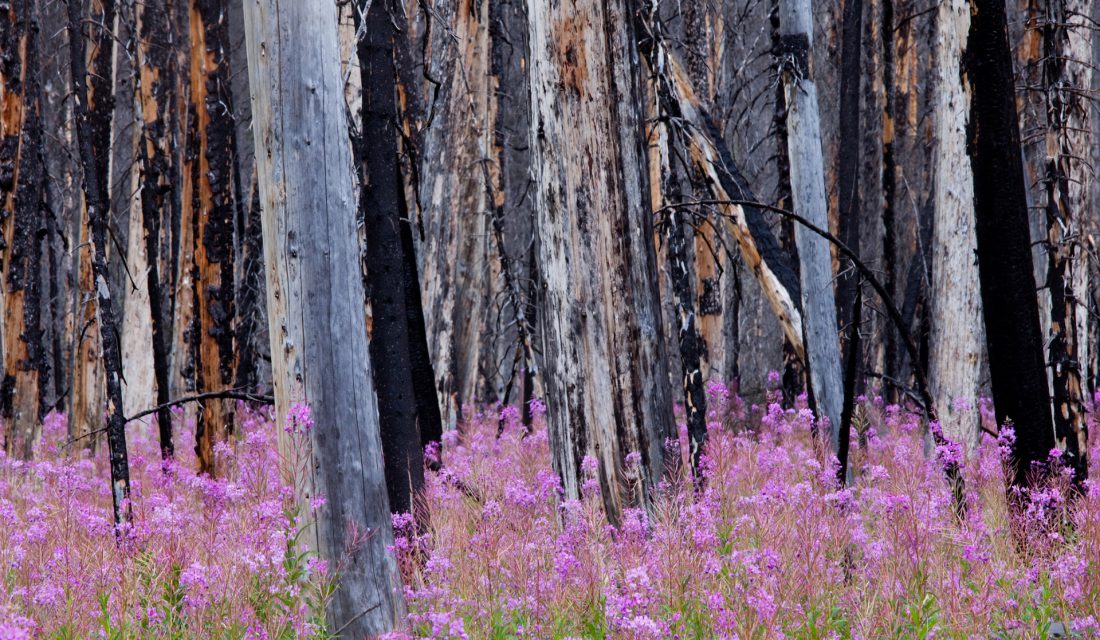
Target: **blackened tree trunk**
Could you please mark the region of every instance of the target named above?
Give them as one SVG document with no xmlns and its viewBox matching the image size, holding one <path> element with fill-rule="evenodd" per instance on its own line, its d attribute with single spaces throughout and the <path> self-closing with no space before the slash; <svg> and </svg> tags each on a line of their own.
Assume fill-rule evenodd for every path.
<svg viewBox="0 0 1100 640">
<path fill-rule="evenodd" d="M 1064 462 L 1075 471 L 1075 482 L 1082 482 L 1088 475 L 1088 438 L 1084 402 L 1083 371 L 1088 360 L 1086 315 L 1082 306 L 1088 295 L 1088 273 L 1083 240 L 1092 201 L 1089 185 L 1093 175 L 1084 151 L 1092 147 L 1093 137 L 1088 117 L 1087 97 L 1093 71 L 1090 63 L 1092 26 L 1082 20 L 1091 14 L 1091 0 L 1047 0 L 1042 26 L 1043 50 L 1042 83 L 1045 95 L 1046 141 L 1045 208 L 1047 231 L 1047 287 L 1051 300 L 1048 346 L 1054 409 L 1054 422 L 1057 444 L 1065 453 Z"/>
<path fill-rule="evenodd" d="M 170 350 L 171 320 L 166 293 L 169 285 L 161 278 L 162 220 L 169 217 L 176 200 L 171 196 L 177 184 L 170 113 L 176 108 L 177 92 L 176 66 L 171 49 L 166 44 L 175 41 L 174 26 L 164 0 L 147 0 L 137 10 L 139 41 L 136 52 L 140 73 L 137 91 L 142 114 L 142 129 L 138 152 L 141 180 L 141 232 L 131 229 L 131 233 L 143 233 L 147 266 L 146 283 L 149 297 L 151 346 L 156 390 L 156 404 L 163 407 L 157 413 L 158 434 L 163 457 L 168 458 L 174 455 L 171 414 L 167 404 L 170 398 Z"/>
<path fill-rule="evenodd" d="M 1033 463 L 1044 463 L 1055 443 L 1038 310 L 1019 135 L 1012 62 L 1003 0 L 974 0 L 965 69 L 973 88 L 968 135 L 974 178 L 974 197 L 979 271 L 993 399 L 998 422 L 1012 421 L 1016 430 L 1014 483 L 1026 484 Z"/>
<path fill-rule="evenodd" d="M 184 169 L 191 177 L 184 181 L 183 222 L 191 224 L 190 280 L 192 308 L 190 333 L 194 390 L 200 393 L 224 390 L 234 383 L 237 360 L 232 323 L 235 315 L 234 264 L 234 225 L 237 209 L 235 125 L 229 63 L 228 13 L 224 0 L 191 0 L 189 14 L 190 24 L 188 160 Z M 196 450 L 201 470 L 214 473 L 214 444 L 227 438 L 235 429 L 232 401 L 215 399 L 203 402 L 196 417 Z"/>
<path fill-rule="evenodd" d="M 398 112 L 396 100 L 395 38 L 402 37 L 395 25 L 395 12 L 401 11 L 387 0 L 372 2 L 360 29 L 364 35 L 357 44 L 363 91 L 362 133 L 360 143 L 361 180 L 360 212 L 364 217 L 366 241 L 366 291 L 371 313 L 370 347 L 378 405 L 390 508 L 396 512 L 411 512 L 415 495 L 423 486 L 423 450 L 417 423 L 417 406 L 413 383 L 410 353 L 407 274 L 402 237 L 405 192 L 398 161 Z"/>
<path fill-rule="evenodd" d="M 88 106 L 88 85 L 89 77 L 85 55 L 86 42 L 83 33 L 85 17 L 80 2 L 69 2 L 70 56 L 71 75 L 75 88 L 74 93 L 76 128 L 83 175 L 82 182 L 90 231 L 96 315 L 100 336 L 107 394 L 107 437 L 110 459 L 112 494 L 116 524 L 128 519 L 129 507 L 125 503 L 129 498 L 130 486 L 121 382 L 121 359 L 107 264 L 108 221 L 109 217 L 107 191 L 100 163 L 93 145 L 94 129 Z M 109 32 L 96 37 L 98 45 L 113 50 L 114 40 Z"/>
<path fill-rule="evenodd" d="M 837 182 L 838 192 L 838 236 L 847 246 L 858 253 L 860 249 L 862 207 L 859 178 L 861 169 L 860 89 L 862 76 L 862 34 L 863 0 L 843 0 L 841 39 L 839 131 Z M 841 332 L 850 335 L 849 326 L 853 319 L 857 274 L 842 262 L 837 284 L 836 303 Z"/>
<path fill-rule="evenodd" d="M 442 435 L 442 418 L 435 383 L 434 370 L 427 341 L 418 270 L 411 222 L 408 218 L 407 208 L 403 207 L 401 216 L 400 227 L 406 307 L 406 314 L 413 393 L 415 397 L 417 421 L 421 447 L 440 442 Z"/>
<path fill-rule="evenodd" d="M 2 221 L 2 261 L 3 293 L 0 299 L 2 326 L 3 381 L 0 385 L 0 417 L 3 421 L 4 448 L 9 455 L 28 456 L 40 426 L 39 387 L 45 365 L 45 353 L 40 325 L 40 278 L 38 268 L 41 248 L 37 233 L 43 222 L 46 173 L 43 160 L 37 10 L 31 0 L 18 0 L 8 4 L 6 12 L 0 16 L 0 46 L 6 54 L 0 65 L 0 161 L 0 217 Z"/>
<path fill-rule="evenodd" d="M 355 638 L 382 635 L 403 624 L 405 612 L 396 562 L 389 548 L 393 539 L 364 310 L 356 228 L 357 182 L 353 167 L 337 43 L 336 4 L 263 1 L 245 3 L 244 13 L 258 182 L 262 210 L 268 316 L 277 417 L 283 425 L 292 403 L 309 403 L 316 425 L 311 432 L 312 473 L 301 488 L 300 505 L 319 493 L 327 502 L 315 512 L 316 524 L 309 529 L 312 547 L 333 567 L 340 565 L 340 583 L 326 608 L 330 627 Z M 359 545 L 352 536 L 355 530 L 366 535 Z M 280 444 L 287 453 L 289 442 L 284 434 Z"/>
</svg>

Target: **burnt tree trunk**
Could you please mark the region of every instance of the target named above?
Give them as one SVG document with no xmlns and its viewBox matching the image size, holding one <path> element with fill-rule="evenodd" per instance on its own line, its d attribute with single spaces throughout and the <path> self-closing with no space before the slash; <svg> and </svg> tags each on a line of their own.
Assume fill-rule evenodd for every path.
<svg viewBox="0 0 1100 640">
<path fill-rule="evenodd" d="M 3 380 L 0 384 L 0 418 L 3 422 L 4 450 L 10 455 L 29 456 L 40 426 L 40 384 L 46 365 L 40 318 L 41 279 L 38 271 L 41 249 L 38 230 L 44 226 L 46 169 L 44 164 L 37 34 L 37 10 L 31 0 L 17 0 L 8 4 L 6 13 L 0 17 L 0 46 L 6 54 L 0 66 L 0 208 L 2 221 L 2 295 L 0 299 L 3 321 L 2 330 Z"/>
<path fill-rule="evenodd" d="M 188 157 L 184 170 L 183 217 L 191 226 L 190 278 L 192 311 L 190 331 L 194 390 L 201 393 L 223 390 L 234 384 L 238 355 L 235 351 L 233 321 L 235 314 L 234 265 L 234 227 L 237 211 L 235 124 L 229 62 L 228 14 L 224 0 L 191 0 L 189 14 L 190 54 L 189 58 Z M 195 449 L 201 471 L 214 473 L 214 444 L 227 438 L 234 429 L 233 403 L 227 400 L 216 399 L 202 402 L 196 417 Z"/>
<path fill-rule="evenodd" d="M 102 171 L 102 155 L 98 156 L 94 142 L 102 132 L 95 131 L 94 123 L 89 110 L 89 73 L 85 56 L 85 40 L 82 27 L 86 17 L 79 2 L 71 1 L 69 5 L 70 53 L 71 74 L 75 89 L 74 99 L 77 137 L 81 161 L 82 181 L 90 232 L 96 316 L 100 337 L 107 395 L 107 440 L 109 449 L 113 503 L 116 524 L 129 519 L 129 507 L 126 503 L 129 497 L 130 485 L 121 382 L 121 358 L 118 329 L 116 325 L 107 264 L 108 221 L 109 217 L 107 190 Z M 114 50 L 114 40 L 108 32 L 95 39 L 100 48 Z"/>
<path fill-rule="evenodd" d="M 423 451 L 417 420 L 417 406 L 413 383 L 410 352 L 408 287 L 402 233 L 405 192 L 398 161 L 398 112 L 396 97 L 395 39 L 403 36 L 395 26 L 395 12 L 400 10 L 384 0 L 371 3 L 364 22 L 356 27 L 364 34 L 357 45 L 363 92 L 360 156 L 361 167 L 360 212 L 364 219 L 366 240 L 365 273 L 366 292 L 371 314 L 370 343 L 390 507 L 393 512 L 411 512 L 415 495 L 424 486 Z"/>
<path fill-rule="evenodd" d="M 1083 243 L 1092 202 L 1089 186 L 1092 171 L 1084 154 L 1093 144 L 1086 100 L 1091 83 L 1091 25 L 1082 22 L 1081 16 L 1090 16 L 1091 2 L 1087 0 L 1047 0 L 1041 30 L 1043 41 L 1042 83 L 1045 94 L 1046 140 L 1045 211 L 1047 232 L 1047 288 L 1051 299 L 1048 350 L 1051 373 L 1056 441 L 1065 454 L 1064 463 L 1075 471 L 1075 482 L 1081 483 L 1087 476 L 1088 437 L 1084 403 L 1083 370 L 1087 360 L 1087 325 L 1081 302 L 1087 301 L 1088 271 Z"/>
<path fill-rule="evenodd" d="M 142 126 L 138 152 L 141 180 L 141 230 L 130 229 L 130 233 L 143 233 L 147 266 L 146 282 L 150 315 L 150 335 L 157 406 L 164 406 L 156 413 L 161 454 L 166 458 L 174 456 L 171 414 L 167 405 L 170 398 L 170 351 L 171 317 L 166 296 L 169 284 L 161 278 L 163 220 L 175 206 L 174 192 L 177 184 L 177 168 L 174 157 L 171 112 L 176 108 L 177 92 L 176 66 L 169 45 L 177 37 L 164 0 L 148 0 L 139 7 L 137 17 L 139 40 L 137 59 L 139 70 L 138 102 L 142 115 Z"/>
<path fill-rule="evenodd" d="M 674 432 L 666 352 L 662 333 L 653 235 L 639 104 L 637 48 L 631 16 L 625 3 L 584 0 L 570 5 L 534 0 L 528 4 L 531 59 L 529 64 L 532 107 L 530 133 L 542 287 L 540 316 L 551 450 L 555 468 L 568 496 L 578 497 L 583 482 L 582 459 L 593 455 L 607 510 L 613 521 L 627 505 L 643 503 L 664 472 L 663 445 Z M 637 465 L 626 464 L 630 452 L 641 456 Z"/>
<path fill-rule="evenodd" d="M 1027 483 L 1033 463 L 1044 463 L 1055 443 L 1044 358 L 1044 345 L 1040 331 L 1018 124 L 1012 63 L 1008 41 L 1003 0 L 975 0 L 964 67 L 973 88 L 968 131 L 970 156 L 974 178 L 974 202 L 979 271 L 993 399 L 998 422 L 1011 421 L 1016 429 L 1015 459 L 1016 463 L 1015 484 Z"/>
<path fill-rule="evenodd" d="M 841 40 L 839 119 L 838 137 L 841 142 L 838 146 L 837 186 L 838 190 L 838 238 L 858 254 L 860 249 L 862 206 L 860 184 L 861 158 L 860 129 L 861 111 L 860 90 L 862 75 L 862 37 L 863 0 L 843 0 Z M 853 320 L 857 275 L 842 262 L 837 281 L 836 302 L 841 334 L 849 335 L 849 326 Z"/>
</svg>

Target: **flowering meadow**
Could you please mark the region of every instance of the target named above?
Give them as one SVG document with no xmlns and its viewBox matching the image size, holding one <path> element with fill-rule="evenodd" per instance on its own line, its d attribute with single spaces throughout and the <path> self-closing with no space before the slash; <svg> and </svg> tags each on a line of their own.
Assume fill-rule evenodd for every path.
<svg viewBox="0 0 1100 640">
<path fill-rule="evenodd" d="M 954 447 L 931 448 L 919 417 L 874 398 L 861 400 L 852 433 L 853 485 L 843 489 L 812 435 L 813 419 L 803 402 L 785 410 L 774 395 L 761 405 L 748 405 L 720 384 L 709 389 L 709 437 L 699 482 L 690 478 L 685 434 L 668 443 L 669 480 L 653 494 L 649 510 L 628 510 L 614 526 L 607 521 L 590 460 L 583 465 L 589 477 L 580 500 L 565 500 L 551 466 L 541 404 L 534 402 L 535 427 L 528 433 L 515 409 L 483 409 L 427 453 L 443 465 L 429 473 L 417 524 L 409 514 L 394 515 L 395 550 L 403 573 L 412 638 L 697 638 L 701 639 L 840 638 L 1045 638 L 1058 627 L 1079 638 L 1100 638 L 1100 485 L 1087 482 L 1077 498 L 1065 471 L 1009 509 L 1004 486 L 1011 430 L 984 436 L 982 447 L 962 461 L 965 507 L 958 510 L 942 464 L 959 456 Z M 50 416 L 31 461 L 0 458 L 0 640 L 43 638 L 325 638 L 324 604 L 337 576 L 296 540 L 308 521 L 293 504 L 293 479 L 277 453 L 275 428 L 268 414 L 242 409 L 233 442 L 218 446 L 218 478 L 197 475 L 188 447 L 178 447 L 178 460 L 165 466 L 155 441 L 138 428 L 130 432 L 133 518 L 115 541 L 105 453 L 67 444 L 63 416 Z M 177 442 L 194 437 L 184 425 Z M 1100 448 L 1094 444 L 1089 459 L 1100 460 Z"/>
<path fill-rule="evenodd" d="M 1005 492 L 1005 457 L 1013 437 L 1007 429 L 999 440 L 987 435 L 979 451 L 964 462 L 965 511 L 959 516 L 942 463 L 959 455 L 951 446 L 928 450 L 919 417 L 873 399 L 861 401 L 852 439 L 853 486 L 841 489 L 811 435 L 812 415 L 804 406 L 782 409 L 775 396 L 765 406 L 748 406 L 720 385 L 711 385 L 709 438 L 699 488 L 687 477 L 686 433 L 669 448 L 680 464 L 654 498 L 651 512 L 629 510 L 615 527 L 603 515 L 599 483 L 590 477 L 581 500 L 563 500 L 558 480 L 549 468 L 548 437 L 540 427 L 528 436 L 513 409 L 479 414 L 462 432 L 445 436 L 442 472 L 432 475 L 423 498 L 426 526 L 419 530 L 408 516 L 394 517 L 413 633 L 422 638 L 804 639 L 849 638 L 1045 638 L 1058 628 L 1081 638 L 1100 638 L 1100 484 L 1087 484 L 1088 495 L 1071 501 L 1066 473 L 1030 496 L 1019 496 L 1022 508 L 1010 512 Z M 1095 444 L 1089 459 L 1100 460 Z"/>
<path fill-rule="evenodd" d="M 190 446 L 177 446 L 175 462 L 163 464 L 154 429 L 133 428 L 128 432 L 133 516 L 116 539 L 105 445 L 90 455 L 81 443 L 67 443 L 65 417 L 53 414 L 44 422 L 42 438 L 29 462 L 0 457 L 0 586 L 0 640 L 112 638 L 220 638 L 270 639 L 323 637 L 323 602 L 332 585 L 326 567 L 296 542 L 303 524 L 294 503 L 292 481 L 283 473 L 271 417 L 242 408 L 238 413 L 235 442 L 216 446 L 217 478 L 196 474 L 197 464 Z M 176 432 L 176 443 L 194 442 L 190 427 Z"/>
</svg>

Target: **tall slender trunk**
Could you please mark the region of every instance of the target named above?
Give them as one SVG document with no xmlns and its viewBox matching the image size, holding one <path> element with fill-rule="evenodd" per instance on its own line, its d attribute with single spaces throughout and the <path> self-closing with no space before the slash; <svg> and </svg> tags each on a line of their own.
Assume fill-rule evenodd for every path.
<svg viewBox="0 0 1100 640">
<path fill-rule="evenodd" d="M 311 433 L 312 459 L 299 499 L 304 507 L 314 495 L 324 495 L 327 503 L 315 511 L 317 525 L 309 529 L 313 547 L 332 566 L 341 565 L 340 583 L 327 608 L 330 626 L 352 637 L 380 635 L 401 625 L 405 614 L 396 562 L 388 547 L 393 541 L 365 319 L 356 227 L 357 193 L 341 79 L 335 4 L 262 1 L 245 3 L 245 25 L 258 182 L 262 210 L 268 314 L 277 417 L 282 425 L 292 403 L 309 402 L 316 425 Z M 286 433 L 280 430 L 284 452 L 288 444 Z"/>
<path fill-rule="evenodd" d="M 233 325 L 236 298 L 234 286 L 234 226 L 237 210 L 235 123 L 230 82 L 227 0 L 191 0 L 189 11 L 189 81 L 188 130 L 190 155 L 184 175 L 184 217 L 192 224 L 190 278 L 193 311 L 191 318 L 192 362 L 195 392 L 223 391 L 234 383 L 238 355 L 235 350 Z M 232 401 L 216 399 L 202 402 L 196 417 L 195 448 L 201 471 L 214 472 L 214 444 L 227 438 L 235 429 Z"/>
<path fill-rule="evenodd" d="M 121 355 L 109 282 L 107 259 L 109 200 L 103 172 L 102 153 L 98 157 L 95 142 L 102 133 L 96 131 L 89 109 L 92 94 L 86 90 L 90 78 L 85 56 L 85 41 L 82 28 L 85 18 L 81 5 L 75 1 L 69 3 L 70 55 L 71 75 L 75 86 L 74 107 L 82 173 L 82 183 L 90 232 L 96 318 L 99 329 L 107 396 L 107 438 L 109 450 L 113 504 L 116 524 L 129 519 L 129 499 L 130 485 L 121 382 Z M 114 50 L 114 39 L 108 34 L 100 34 L 99 47 Z M 110 144 L 98 148 L 104 152 Z"/>
<path fill-rule="evenodd" d="M 775 203 L 777 207 L 788 210 L 792 209 L 792 198 L 790 176 L 790 164 L 788 151 L 787 109 L 783 83 L 776 83 L 774 93 L 774 110 L 772 122 L 776 138 L 776 192 Z M 785 402 L 793 404 L 798 395 L 805 389 L 805 369 L 804 356 L 800 356 L 790 338 L 784 334 L 782 351 L 783 361 L 782 388 Z M 794 239 L 794 223 L 787 219 L 780 221 L 779 242 L 797 277 L 798 273 L 797 249 Z M 769 16 L 771 43 L 773 51 L 779 50 L 781 43 L 779 29 L 779 0 L 775 0 Z M 781 62 L 777 56 L 773 56 L 775 63 L 775 74 L 781 73 Z"/>
<path fill-rule="evenodd" d="M 395 38 L 402 37 L 395 25 L 395 14 L 399 9 L 386 0 L 373 1 L 359 29 L 364 33 L 357 46 L 363 91 L 362 135 L 359 141 L 362 177 L 359 213 L 364 217 L 366 241 L 366 291 L 371 313 L 370 349 L 379 408 L 379 417 L 390 507 L 394 512 L 411 512 L 415 495 L 424 486 L 423 451 L 417 420 L 417 406 L 411 369 L 406 272 L 401 220 L 405 192 L 398 162 L 399 119 L 396 98 Z"/>
<path fill-rule="evenodd" d="M 861 109 L 860 92 L 862 76 L 862 55 L 863 0 L 843 0 L 841 39 L 839 118 L 838 138 L 843 142 L 838 147 L 837 187 L 838 191 L 838 238 L 856 252 L 860 252 L 862 201 L 860 184 L 861 160 Z M 840 328 L 844 335 L 848 335 L 854 312 L 857 274 L 841 260 L 837 283 L 836 302 Z"/>
<path fill-rule="evenodd" d="M 974 253 L 976 247 L 973 206 L 973 175 L 966 151 L 967 104 L 970 98 L 960 75 L 960 61 L 965 49 L 970 19 L 969 0 L 949 0 L 939 5 L 936 21 L 933 98 L 934 144 L 934 218 L 932 228 L 932 279 L 928 298 L 932 308 L 929 353 L 930 384 L 944 434 L 972 450 L 978 443 L 978 417 L 976 409 L 982 333 L 980 324 L 981 304 Z"/>
<path fill-rule="evenodd" d="M 1009 49 L 1003 0 L 975 0 L 964 70 L 974 87 L 970 104 L 969 147 L 974 176 L 974 203 L 979 270 L 993 398 L 998 422 L 1012 421 L 1016 428 L 1016 484 L 1027 483 L 1033 463 L 1044 463 L 1055 443 L 1038 310 L 1018 124 L 1011 53 Z"/>
<path fill-rule="evenodd" d="M 788 143 L 794 211 L 822 229 L 829 228 L 817 93 L 812 73 L 813 25 L 811 0 L 780 0 L 780 50 L 775 53 L 781 57 L 787 111 Z M 832 265 L 828 242 L 799 226 L 794 231 L 799 254 L 807 361 L 812 392 L 820 417 L 829 419 L 831 449 L 836 451 L 842 400 L 842 382 Z"/>
<path fill-rule="evenodd" d="M 1092 3 L 1088 0 L 1048 0 L 1041 31 L 1043 39 L 1043 87 L 1045 91 L 1046 142 L 1045 211 L 1047 227 L 1047 289 L 1051 299 L 1048 350 L 1051 371 L 1056 442 L 1066 455 L 1064 462 L 1075 471 L 1075 481 L 1080 482 L 1087 477 L 1087 426 L 1084 406 L 1083 373 L 1087 360 L 1087 317 L 1080 302 L 1087 300 L 1088 270 L 1082 240 L 1092 202 L 1089 186 L 1092 171 L 1082 153 L 1093 145 L 1085 96 L 1091 85 L 1092 67 L 1087 61 L 1091 54 L 1091 25 L 1083 22 L 1081 16 L 1091 16 Z"/>
<path fill-rule="evenodd" d="M 139 71 L 138 100 L 142 116 L 141 136 L 138 152 L 141 176 L 141 216 L 147 266 L 146 282 L 151 323 L 150 333 L 157 405 L 164 405 L 170 400 L 170 350 L 171 320 L 164 294 L 167 283 L 162 280 L 161 260 L 164 213 L 174 204 L 171 194 L 175 188 L 173 156 L 169 112 L 175 106 L 177 83 L 171 50 L 167 45 L 177 40 L 165 0 L 148 0 L 139 7 L 137 61 Z M 163 457 L 174 456 L 171 414 L 167 406 L 157 412 L 158 433 Z M 131 234 L 139 232 L 131 228 Z"/>
</svg>

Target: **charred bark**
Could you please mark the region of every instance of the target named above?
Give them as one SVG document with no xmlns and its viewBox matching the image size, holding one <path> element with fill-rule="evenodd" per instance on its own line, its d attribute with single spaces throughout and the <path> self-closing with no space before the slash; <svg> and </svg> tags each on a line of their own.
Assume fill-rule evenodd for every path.
<svg viewBox="0 0 1100 640">
<path fill-rule="evenodd" d="M 394 22 L 395 7 L 385 0 L 371 3 L 363 24 L 358 28 L 364 35 L 357 45 L 363 92 L 362 111 L 360 213 L 364 218 L 366 240 L 365 277 L 366 292 L 371 312 L 370 349 L 377 395 L 390 510 L 403 513 L 412 511 L 415 494 L 423 488 L 423 450 L 417 420 L 417 403 L 413 383 L 409 331 L 408 277 L 402 237 L 402 217 L 405 193 L 398 162 L 399 119 L 396 98 L 395 38 L 401 37 Z"/>
<path fill-rule="evenodd" d="M 862 55 L 863 0 L 843 0 L 841 35 L 841 44 L 839 117 L 837 182 L 838 190 L 838 237 L 849 247 L 858 253 L 860 249 L 862 206 L 860 185 L 861 157 L 861 111 L 860 90 L 862 75 Z M 836 304 L 840 331 L 847 332 L 853 320 L 857 275 L 842 268 L 837 279 Z"/>
<path fill-rule="evenodd" d="M 1080 16 L 1090 16 L 1088 0 L 1048 0 L 1042 27 L 1043 57 L 1042 85 L 1045 95 L 1046 140 L 1045 211 L 1047 234 L 1047 287 L 1050 297 L 1048 356 L 1051 373 L 1054 425 L 1057 444 L 1064 452 L 1063 462 L 1075 472 L 1074 481 L 1079 484 L 1088 476 L 1088 438 L 1084 404 L 1083 369 L 1087 360 L 1087 326 L 1080 302 L 1087 299 L 1087 264 L 1083 264 L 1083 239 L 1092 200 L 1088 188 L 1091 170 L 1082 155 L 1093 143 L 1084 98 L 1090 88 L 1092 67 L 1088 62 L 1091 26 L 1077 21 Z"/>
<path fill-rule="evenodd" d="M 113 504 L 116 524 L 129 520 L 130 508 L 128 504 L 130 485 L 121 382 L 121 358 L 107 263 L 108 222 L 109 216 L 107 191 L 101 170 L 106 154 L 96 155 L 97 141 L 102 144 L 99 148 L 105 150 L 110 143 L 99 138 L 104 132 L 90 116 L 89 106 L 97 79 L 90 79 L 85 56 L 85 41 L 82 28 L 85 18 L 80 4 L 73 0 L 69 4 L 70 53 L 71 76 L 75 85 L 74 107 L 82 173 L 82 182 L 90 231 L 96 316 L 100 336 L 107 395 L 107 438 L 109 450 Z M 94 40 L 101 48 L 114 51 L 114 40 L 108 31 Z M 90 93 L 86 88 L 93 84 Z"/>
<path fill-rule="evenodd" d="M 969 151 L 974 173 L 974 203 L 979 270 L 993 398 L 998 423 L 1012 422 L 1016 430 L 1014 483 L 1026 484 L 1032 474 L 1032 465 L 1044 463 L 1055 443 L 1038 312 L 1018 125 L 1012 62 L 1008 43 L 1004 3 L 997 0 L 973 0 L 976 10 L 971 19 L 965 69 L 973 88 L 968 131 Z"/>
<path fill-rule="evenodd" d="M 5 449 L 9 455 L 29 456 L 37 433 L 40 417 L 39 388 L 46 366 L 40 319 L 40 281 L 37 268 L 41 254 L 40 230 L 43 226 L 46 173 L 43 159 L 37 13 L 32 1 L 18 0 L 8 4 L 6 15 L 0 16 L 0 46 L 6 54 L 0 65 L 0 131 L 0 218 L 3 222 L 0 240 L 3 293 L 1 305 L 3 315 L 2 346 L 4 374 L 0 389 L 0 417 L 3 421 Z"/>
<path fill-rule="evenodd" d="M 222 0 L 192 0 L 190 7 L 189 129 L 190 167 L 190 185 L 185 180 L 184 215 L 192 224 L 191 301 L 194 305 L 192 332 L 194 387 L 199 393 L 226 389 L 234 383 L 238 355 L 235 351 L 233 321 L 235 314 L 234 263 L 235 259 L 234 232 L 237 208 L 235 124 L 229 65 L 228 13 Z M 196 418 L 195 448 L 201 471 L 214 473 L 214 444 L 227 438 L 234 430 L 233 406 L 229 401 L 213 400 L 202 404 Z"/>
<path fill-rule="evenodd" d="M 176 41 L 172 23 L 165 4 L 148 1 L 142 5 L 138 18 L 140 41 L 137 51 L 140 74 L 138 93 L 142 114 L 142 128 L 138 151 L 142 189 L 140 194 L 142 229 L 147 266 L 146 282 L 151 321 L 150 333 L 156 393 L 156 404 L 163 407 L 156 413 L 159 439 L 163 456 L 168 459 L 174 455 L 171 413 L 166 405 L 170 397 L 170 352 L 171 318 L 165 296 L 169 284 L 161 278 L 163 215 L 174 206 L 173 193 L 177 187 L 169 112 L 175 108 L 177 83 L 174 63 L 167 43 Z"/>
</svg>

